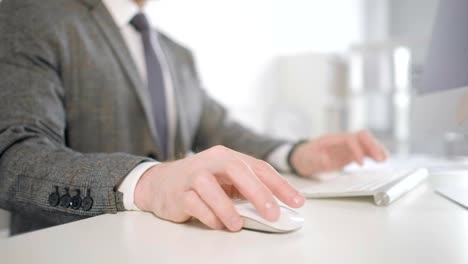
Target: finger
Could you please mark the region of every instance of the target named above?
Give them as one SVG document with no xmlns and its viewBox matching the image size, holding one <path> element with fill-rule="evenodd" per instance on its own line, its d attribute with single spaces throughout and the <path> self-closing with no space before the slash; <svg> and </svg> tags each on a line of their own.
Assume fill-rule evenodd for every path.
<svg viewBox="0 0 468 264">
<path fill-rule="evenodd" d="M 321 144 L 325 146 L 329 149 L 333 149 L 333 155 L 330 155 L 330 168 L 335 170 L 338 169 L 342 169 L 343 166 L 355 160 L 359 164 L 363 165 L 364 156 L 365 156 L 363 148 L 357 140 L 354 140 L 354 135 L 352 136 L 348 133 L 340 133 L 338 134 L 334 134 L 323 137 L 320 140 Z M 345 146 L 349 149 L 352 154 L 351 156 L 346 152 L 343 151 L 343 146 Z"/>
<path fill-rule="evenodd" d="M 384 148 L 378 143 L 376 139 L 367 132 L 363 131 L 358 133 L 357 136 L 360 143 L 364 148 L 365 149 L 368 156 L 377 161 L 384 161 L 386 158 L 385 148 Z"/>
<path fill-rule="evenodd" d="M 322 154 L 320 157 L 320 163 L 322 164 L 322 168 L 320 171 L 316 171 L 319 172 L 323 171 L 325 172 L 335 170 L 337 169 L 334 165 L 330 156 L 326 154 Z"/>
<path fill-rule="evenodd" d="M 323 165 L 323 169 L 319 172 L 334 172 L 342 170 L 344 166 L 355 160 L 354 155 L 350 155 L 348 151 L 343 151 L 343 147 L 336 147 L 336 146 L 331 148 L 328 155 L 327 154 L 321 155 L 321 159 L 320 160 Z"/>
<path fill-rule="evenodd" d="M 389 157 L 389 153 L 388 151 L 384 145 L 379 143 L 380 148 L 381 152 L 381 154 L 383 158 L 384 161 L 388 159 Z"/>
<path fill-rule="evenodd" d="M 243 224 L 243 221 L 240 216 L 237 212 L 233 204 L 232 200 L 228 197 L 220 186 L 215 177 L 211 173 L 207 172 L 197 174 L 194 178 L 194 181 L 192 187 L 198 194 L 203 201 L 209 206 L 214 213 L 221 221 L 230 231 L 237 231 L 241 229 Z"/>
<path fill-rule="evenodd" d="M 338 145 L 343 143 L 347 137 L 349 135 L 346 133 L 338 133 L 334 134 L 329 134 L 318 139 L 319 142 L 324 145 Z"/>
<path fill-rule="evenodd" d="M 239 157 L 245 161 L 254 171 L 259 179 L 272 191 L 272 193 L 288 206 L 296 208 L 303 206 L 305 199 L 303 195 L 295 188 L 282 176 L 269 164 L 261 160 L 256 159 L 247 155 L 238 152 Z"/>
<path fill-rule="evenodd" d="M 322 162 L 326 163 L 325 157 L 329 160 L 328 161 L 329 166 L 327 167 L 329 171 L 334 171 L 343 169 L 344 166 L 354 161 L 356 161 L 356 159 L 349 146 L 345 145 L 348 143 L 344 142 L 341 145 L 333 146 L 329 148 L 328 155 L 323 155 L 325 158 L 323 158 L 322 157 Z M 342 149 L 346 148 L 345 151 Z M 345 146 L 342 145 L 344 144 Z"/>
<path fill-rule="evenodd" d="M 207 226 L 213 229 L 220 230 L 224 228 L 224 224 L 219 219 L 203 201 L 195 191 L 189 190 L 184 195 L 184 201 L 185 213 L 189 215 L 194 217 Z"/>
<path fill-rule="evenodd" d="M 352 160 L 356 161 L 359 165 L 363 165 L 364 153 L 363 149 L 362 148 L 355 137 L 351 136 L 346 140 L 346 144 L 349 148 L 354 157 Z"/>
<path fill-rule="evenodd" d="M 221 187 L 228 196 L 229 197 L 233 200 L 246 200 L 246 198 L 234 187 L 236 186 L 225 184 L 221 184 Z"/>
<path fill-rule="evenodd" d="M 206 152 L 207 157 L 211 162 L 208 167 L 210 172 L 215 175 L 217 180 L 221 182 L 221 184 L 228 183 L 234 185 L 241 194 L 255 206 L 260 215 L 262 215 L 266 220 L 275 221 L 279 218 L 280 210 L 276 200 L 271 192 L 260 180 L 249 166 L 241 159 L 236 154 L 237 152 L 221 146 L 217 146 L 212 148 Z"/>
<path fill-rule="evenodd" d="M 275 221 L 279 218 L 280 212 L 279 206 L 271 190 L 265 186 L 265 184 L 261 181 L 248 164 L 236 156 L 233 156 L 235 159 L 227 160 L 222 169 L 217 173 L 226 176 L 230 179 L 232 183 L 242 195 L 254 205 L 259 213 L 266 219 L 271 221 Z"/>
</svg>

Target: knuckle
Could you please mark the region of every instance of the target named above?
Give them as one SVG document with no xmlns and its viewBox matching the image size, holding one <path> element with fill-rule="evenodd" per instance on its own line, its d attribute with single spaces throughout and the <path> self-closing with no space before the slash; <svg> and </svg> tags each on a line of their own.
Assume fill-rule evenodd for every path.
<svg viewBox="0 0 468 264">
<path fill-rule="evenodd" d="M 290 183 L 283 177 L 281 175 L 275 182 L 275 183 L 274 187 L 271 187 L 271 190 L 277 190 L 281 191 L 285 190 L 289 190 L 291 187 Z M 307 172 L 304 173 L 307 174 Z"/>
<path fill-rule="evenodd" d="M 262 160 L 257 160 L 256 162 L 255 160 L 254 170 L 259 173 L 263 173 L 270 172 L 273 170 L 273 167 L 268 163 Z"/>
<path fill-rule="evenodd" d="M 190 211 L 189 209 L 191 209 L 193 204 L 194 204 L 196 197 L 195 198 L 195 193 L 193 191 L 189 191 L 184 195 L 183 202 L 185 209 L 185 210 Z"/>
<path fill-rule="evenodd" d="M 280 177 L 278 183 L 279 181 L 278 185 L 279 183 L 280 188 L 291 187 L 291 185 L 289 181 L 284 177 Z"/>
<path fill-rule="evenodd" d="M 356 140 L 352 139 L 351 138 L 348 142 L 348 146 L 350 147 L 352 151 L 357 152 L 360 150 L 359 144 Z"/>
<path fill-rule="evenodd" d="M 238 169 L 246 166 L 245 165 L 242 161 L 241 161 L 237 159 L 230 159 L 229 162 L 226 163 L 225 168 L 226 172 L 230 173 L 234 173 L 240 170 Z"/>
<path fill-rule="evenodd" d="M 217 145 L 209 149 L 209 152 L 214 155 L 217 156 L 222 155 L 226 155 L 230 150 L 226 147 L 221 145 Z"/>
<path fill-rule="evenodd" d="M 207 185 L 209 181 L 209 174 L 203 171 L 202 171 L 195 174 L 194 175 L 192 180 L 192 184 L 195 189 L 198 189 L 203 187 Z"/>
<path fill-rule="evenodd" d="M 368 131 L 364 130 L 362 130 L 358 132 L 357 135 L 362 138 L 366 138 L 371 136 L 371 135 Z"/>
<path fill-rule="evenodd" d="M 264 184 L 258 183 L 252 185 L 252 192 L 251 194 L 259 197 L 263 197 L 261 198 L 265 200 L 270 200 L 271 196 L 273 196 L 273 195 L 270 189 L 265 186 Z"/>
</svg>

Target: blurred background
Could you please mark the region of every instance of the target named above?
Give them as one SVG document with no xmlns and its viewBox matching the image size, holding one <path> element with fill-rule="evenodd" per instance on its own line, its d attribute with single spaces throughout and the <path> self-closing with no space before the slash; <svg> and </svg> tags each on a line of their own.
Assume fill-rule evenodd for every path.
<svg viewBox="0 0 468 264">
<path fill-rule="evenodd" d="M 224 104 L 238 120 L 257 131 L 288 139 L 316 137 L 328 132 L 347 131 L 369 129 L 382 140 L 393 153 L 402 154 L 417 150 L 419 146 L 412 144 L 411 123 L 422 117 L 411 117 L 411 104 L 422 68 L 438 0 L 244 0 L 230 1 L 208 0 L 163 0 L 149 2 L 148 11 L 150 18 L 158 28 L 192 50 L 195 55 L 204 86 L 210 94 Z M 0 212 L 0 237 L 7 235 L 8 214 Z"/>
<path fill-rule="evenodd" d="M 147 11 L 155 25 L 161 30 L 194 51 L 204 87 L 230 110 L 233 116 L 257 131 L 288 139 L 311 138 L 330 132 L 369 129 L 387 144 L 392 152 L 405 153 L 409 151 L 411 137 L 410 124 L 411 98 L 421 72 L 438 0 L 327 0 L 249 0 L 227 1 L 205 0 L 192 1 L 188 0 L 150 1 Z"/>
</svg>

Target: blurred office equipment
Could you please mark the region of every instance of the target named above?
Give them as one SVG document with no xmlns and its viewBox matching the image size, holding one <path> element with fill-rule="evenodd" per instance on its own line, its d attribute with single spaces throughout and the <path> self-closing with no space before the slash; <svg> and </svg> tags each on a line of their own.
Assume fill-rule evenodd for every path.
<svg viewBox="0 0 468 264">
<path fill-rule="evenodd" d="M 393 153 L 406 154 L 417 151 L 418 144 L 413 144 L 411 123 L 416 122 L 411 114 L 415 89 L 419 81 L 438 0 L 416 0 L 412 1 L 394 0 L 366 0 L 355 4 L 362 16 L 362 26 L 359 39 L 345 51 L 317 52 L 304 52 L 281 56 L 278 68 L 280 98 L 288 100 L 286 105 L 280 105 L 280 101 L 274 104 L 275 109 L 271 115 L 274 123 L 266 130 L 287 138 L 314 137 L 329 132 L 368 129 L 378 136 Z"/>
<path fill-rule="evenodd" d="M 148 1 L 149 18 L 160 28 L 186 46 L 193 50 L 204 86 L 209 93 L 228 108 L 233 117 L 260 132 L 270 133 L 270 121 L 276 113 L 273 108 L 282 107 L 276 96 L 284 88 L 279 85 L 284 74 L 278 68 L 284 68 L 279 61 L 290 58 L 294 60 L 303 55 L 309 58 L 316 56 L 336 56 L 346 50 L 350 44 L 361 41 L 362 32 L 361 13 L 362 0 L 295 1 L 271 0 L 251 0 L 229 1 L 203 0 L 196 1 L 182 0 L 169 1 Z M 296 112 L 298 117 L 312 113 L 314 117 L 319 115 L 323 110 L 313 105 L 320 98 L 310 98 L 309 107 L 314 110 L 307 109 L 307 113 Z M 315 129 L 324 117 L 320 117 L 319 121 L 304 119 L 304 123 L 312 124 L 312 135 L 316 135 Z M 321 94 L 323 87 L 313 82 L 306 86 L 311 87 Z M 299 91 L 295 96 L 300 97 L 302 91 L 292 86 L 293 91 Z M 299 65 L 294 62 L 295 66 L 287 72 L 292 72 Z M 285 137 L 291 136 L 289 132 L 283 132 Z M 319 62 L 313 64 L 321 64 L 324 59 L 318 58 Z M 310 73 L 320 78 L 319 74 L 314 74 L 311 68 Z"/>
<path fill-rule="evenodd" d="M 409 152 L 411 99 L 414 82 L 414 70 L 417 66 L 413 61 L 411 48 L 407 42 L 399 41 L 385 41 L 352 46 L 348 58 L 348 83 L 346 93 L 346 121 L 347 119 L 346 130 L 353 131 L 364 129 L 369 129 L 382 139 L 393 153 L 403 154 Z"/>
<path fill-rule="evenodd" d="M 417 141 L 423 141 L 427 144 L 420 144 L 425 152 L 437 154 L 448 154 L 452 156 L 468 156 L 468 142 L 466 138 L 468 131 L 468 124 L 466 119 L 468 115 L 468 76 L 466 72 L 468 68 L 468 31 L 466 27 L 468 20 L 468 2 L 463 0 L 448 0 L 440 2 L 437 19 L 434 28 L 432 39 L 417 96 L 415 100 L 414 116 L 420 118 L 414 123 L 413 130 Z"/>
<path fill-rule="evenodd" d="M 411 98 L 419 64 L 413 58 L 413 47 L 419 46 L 409 41 L 389 41 L 353 45 L 348 52 L 342 54 L 334 53 L 330 54 L 310 53 L 283 56 L 278 60 L 279 89 L 277 102 L 272 111 L 269 129 L 273 134 L 293 139 L 299 137 L 303 138 L 316 137 L 328 132 L 370 130 L 385 142 L 392 152 L 399 153 L 409 153 Z"/>
<path fill-rule="evenodd" d="M 268 130 L 274 135 L 294 140 L 298 138 L 307 138 L 316 137 L 331 131 L 341 131 L 344 125 L 343 114 L 343 95 L 346 76 L 346 65 L 344 60 L 336 54 L 305 53 L 286 56 L 282 56 L 278 61 L 278 75 L 279 89 L 276 100 L 277 103 L 272 106 L 270 117 L 268 123 Z"/>
<path fill-rule="evenodd" d="M 468 195 L 465 188 L 453 187 L 440 187 L 436 188 L 436 191 L 441 195 L 446 197 L 454 202 L 459 204 L 467 209 L 468 209 Z"/>
<path fill-rule="evenodd" d="M 413 144 L 414 135 L 411 124 L 419 122 L 419 117 L 415 118 L 411 113 L 414 106 L 413 101 L 416 87 L 418 86 L 429 41 L 429 37 L 438 0 L 425 1 L 421 0 L 408 1 L 396 0 L 392 1 L 382 0 L 380 1 L 365 1 L 364 14 L 364 41 L 351 46 L 347 54 L 348 66 L 348 83 L 346 93 L 346 106 L 347 120 L 346 130 L 351 131 L 362 129 L 369 129 L 382 140 L 392 153 L 399 154 L 407 154 L 417 151 L 418 144 Z"/>
<path fill-rule="evenodd" d="M 419 118 L 419 122 L 414 124 L 414 133 L 419 136 L 415 139 L 425 144 L 425 153 L 443 154 L 452 158 L 456 156 L 468 156 L 468 77 L 466 73 L 468 68 L 468 30 L 466 26 L 468 22 L 468 2 L 464 0 L 447 0 L 440 2 L 429 51 L 415 102 L 414 115 L 420 117 L 424 116 L 426 118 Z M 449 173 L 440 173 L 447 178 L 442 186 L 436 186 L 437 192 L 448 198 L 465 206 L 468 200 L 468 192 L 466 175 L 467 169 L 459 172 L 465 178 L 461 183 L 452 181 Z"/>
</svg>

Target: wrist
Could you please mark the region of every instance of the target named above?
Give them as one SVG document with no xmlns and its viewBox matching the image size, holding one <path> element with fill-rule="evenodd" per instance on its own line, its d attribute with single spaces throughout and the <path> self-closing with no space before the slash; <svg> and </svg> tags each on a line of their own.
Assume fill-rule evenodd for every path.
<svg viewBox="0 0 468 264">
<path fill-rule="evenodd" d="M 152 203 L 154 196 L 157 192 L 153 187 L 159 185 L 153 182 L 157 179 L 157 175 L 160 175 L 159 170 L 164 164 L 161 163 L 154 166 L 147 170 L 140 178 L 135 188 L 134 197 L 134 203 L 140 210 L 145 211 L 152 211 Z"/>
<path fill-rule="evenodd" d="M 300 165 L 299 156 L 301 156 L 297 154 L 297 151 L 299 147 L 309 141 L 306 140 L 301 140 L 299 141 L 293 145 L 288 155 L 287 160 L 289 166 L 291 171 L 293 174 L 301 176 L 300 170 L 299 169 Z"/>
</svg>

